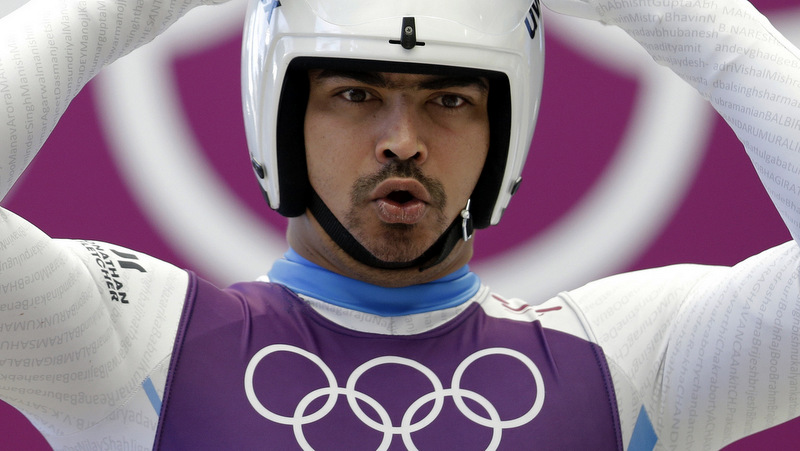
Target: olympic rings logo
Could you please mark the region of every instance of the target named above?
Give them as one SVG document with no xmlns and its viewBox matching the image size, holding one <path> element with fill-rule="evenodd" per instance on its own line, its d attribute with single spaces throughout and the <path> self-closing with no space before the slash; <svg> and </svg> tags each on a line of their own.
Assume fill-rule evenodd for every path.
<svg viewBox="0 0 800 451">
<path fill-rule="evenodd" d="M 486 450 L 497 450 L 502 438 L 503 430 L 522 426 L 533 420 L 540 412 L 544 402 L 545 393 L 542 375 L 533 361 L 520 352 L 505 348 L 490 348 L 475 352 L 459 364 L 452 377 L 450 388 L 445 388 L 433 371 L 416 361 L 396 356 L 386 356 L 372 359 L 355 369 L 348 379 L 345 388 L 339 386 L 331 369 L 316 355 L 295 346 L 278 344 L 265 347 L 254 355 L 246 368 L 244 380 L 246 397 L 257 413 L 275 423 L 292 426 L 297 441 L 303 450 L 314 450 L 304 436 L 303 426 L 320 420 L 333 409 L 340 395 L 344 395 L 353 414 L 367 426 L 384 434 L 378 450 L 387 450 L 394 435 L 400 435 L 407 450 L 417 450 L 411 435 L 430 425 L 440 414 L 446 397 L 451 396 L 458 410 L 467 418 L 478 425 L 492 429 L 492 438 Z M 518 360 L 529 370 L 535 381 L 536 397 L 529 411 L 514 419 L 502 420 L 495 406 L 483 396 L 471 390 L 460 387 L 462 376 L 470 365 L 479 359 L 490 355 L 505 355 Z M 261 403 L 254 390 L 254 372 L 264 358 L 276 352 L 289 352 L 304 357 L 319 367 L 327 380 L 328 386 L 311 391 L 299 401 L 292 416 L 279 415 Z M 372 397 L 355 389 L 359 378 L 368 371 L 378 366 L 389 364 L 403 365 L 418 371 L 430 381 L 433 390 L 414 401 L 404 413 L 400 425 L 394 425 L 386 409 Z M 421 407 L 433 402 L 431 410 L 424 418 L 412 423 L 412 419 Z M 487 412 L 488 418 L 476 413 L 464 401 L 465 397 L 478 404 Z M 376 421 L 368 416 L 359 405 L 359 400 L 373 408 L 381 421 Z M 309 404 L 326 395 L 327 401 L 315 412 L 306 412 Z"/>
</svg>

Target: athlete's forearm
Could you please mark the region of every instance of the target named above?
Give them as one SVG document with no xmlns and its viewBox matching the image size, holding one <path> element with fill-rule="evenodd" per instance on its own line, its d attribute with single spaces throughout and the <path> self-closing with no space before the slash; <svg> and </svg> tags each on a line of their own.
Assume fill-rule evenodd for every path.
<svg viewBox="0 0 800 451">
<path fill-rule="evenodd" d="M 800 171 L 800 51 L 774 29 L 767 19 L 745 0 L 587 0 L 595 15 L 606 23 L 618 25 L 643 46 L 657 62 L 669 67 L 702 94 L 729 124 L 745 147 L 763 183 L 796 241 L 800 239 Z"/>
<path fill-rule="evenodd" d="M 137 1 L 115 0 L 29 0 L 31 1 L 0 21 L 0 137 L 0 199 L 5 195 L 40 148 L 71 101 L 85 84 L 106 65 L 151 40 L 194 6 L 205 3 L 220 3 L 224 0 L 151 0 Z"/>
</svg>

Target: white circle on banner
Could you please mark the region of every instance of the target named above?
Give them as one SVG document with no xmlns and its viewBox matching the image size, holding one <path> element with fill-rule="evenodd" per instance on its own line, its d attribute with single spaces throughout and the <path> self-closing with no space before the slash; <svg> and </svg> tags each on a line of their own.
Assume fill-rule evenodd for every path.
<svg viewBox="0 0 800 451">
<path fill-rule="evenodd" d="M 586 58 L 613 72 L 637 79 L 640 89 L 631 118 L 611 118 L 627 121 L 627 128 L 610 164 L 589 193 L 570 209 L 554 226 L 497 257 L 473 266 L 484 281 L 499 291 L 536 302 L 560 290 L 569 289 L 624 268 L 657 236 L 686 192 L 705 149 L 713 113 L 696 92 L 663 67 L 658 66 L 621 30 L 582 20 L 545 12 L 546 33 L 550 39 L 559 39 Z M 196 268 L 221 283 L 253 279 L 262 274 L 264 263 L 280 258 L 286 246 L 283 234 L 267 226 L 241 203 L 210 166 L 199 149 L 180 104 L 170 63 L 176 56 L 197 51 L 240 32 L 245 2 L 238 0 L 220 6 L 195 9 L 157 40 L 107 68 L 95 84 L 103 126 L 111 144 L 113 154 L 126 182 L 142 208 L 172 247 Z M 243 148 L 241 158 L 248 158 Z"/>
</svg>

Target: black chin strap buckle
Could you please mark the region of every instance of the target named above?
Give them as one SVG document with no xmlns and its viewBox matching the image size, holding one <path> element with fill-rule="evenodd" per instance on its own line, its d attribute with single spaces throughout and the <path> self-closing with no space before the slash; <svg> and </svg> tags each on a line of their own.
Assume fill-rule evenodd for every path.
<svg viewBox="0 0 800 451">
<path fill-rule="evenodd" d="M 461 212 L 462 222 L 462 235 L 465 242 L 469 241 L 474 235 L 474 229 L 471 214 L 469 210 L 471 201 L 469 198 L 465 207 Z"/>
</svg>

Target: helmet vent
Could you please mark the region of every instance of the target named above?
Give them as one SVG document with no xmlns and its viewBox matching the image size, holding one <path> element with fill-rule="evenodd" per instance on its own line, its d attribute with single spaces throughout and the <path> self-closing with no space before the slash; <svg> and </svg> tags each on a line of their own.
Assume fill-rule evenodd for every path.
<svg viewBox="0 0 800 451">
<path fill-rule="evenodd" d="M 416 46 L 424 46 L 425 43 L 416 40 L 416 29 L 414 17 L 404 17 L 402 21 L 401 34 L 401 40 L 390 40 L 389 44 L 398 44 L 408 50 L 412 49 Z"/>
</svg>

